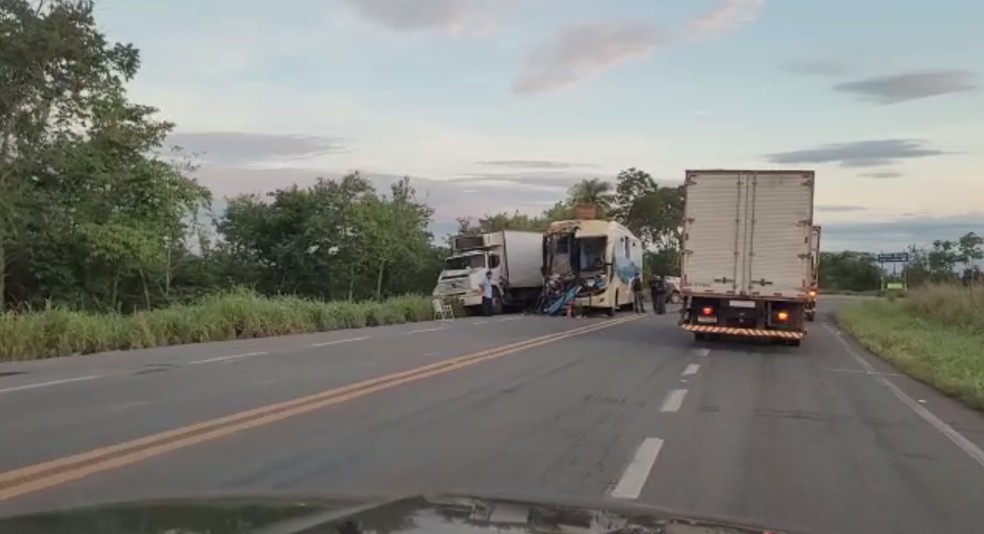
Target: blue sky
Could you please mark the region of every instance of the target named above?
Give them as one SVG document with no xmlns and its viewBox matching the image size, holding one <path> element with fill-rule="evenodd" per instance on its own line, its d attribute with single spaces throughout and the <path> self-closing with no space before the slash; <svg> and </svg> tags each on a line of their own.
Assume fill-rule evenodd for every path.
<svg viewBox="0 0 984 534">
<path fill-rule="evenodd" d="M 455 217 L 511 209 L 534 212 L 560 198 L 571 183 L 585 177 L 613 177 L 619 169 L 638 166 L 666 183 L 680 180 L 686 167 L 809 168 L 818 170 L 818 221 L 826 226 L 826 248 L 883 249 L 984 228 L 984 95 L 980 90 L 984 44 L 984 3 L 969 0 L 849 2 L 845 0 L 303 0 L 282 5 L 252 0 L 212 2 L 101 0 L 97 16 L 112 38 L 132 42 L 143 51 L 143 70 L 131 88 L 134 99 L 157 107 L 179 126 L 172 140 L 200 154 L 199 179 L 221 196 L 272 189 L 358 169 L 384 185 L 398 175 L 410 175 L 437 210 L 435 227 L 445 230 Z"/>
</svg>

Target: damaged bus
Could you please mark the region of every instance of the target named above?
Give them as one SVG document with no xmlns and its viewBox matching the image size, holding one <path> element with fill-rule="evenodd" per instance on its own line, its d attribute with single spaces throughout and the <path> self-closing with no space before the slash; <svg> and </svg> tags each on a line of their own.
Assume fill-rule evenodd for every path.
<svg viewBox="0 0 984 534">
<path fill-rule="evenodd" d="M 545 233 L 543 242 L 545 290 L 548 309 L 553 302 L 555 311 L 562 309 L 568 302 L 561 303 L 559 299 L 573 299 L 574 307 L 588 310 L 592 309 L 603 310 L 612 316 L 620 308 L 631 308 L 633 303 L 631 287 L 632 278 L 643 270 L 643 251 L 642 242 L 625 227 L 617 222 L 591 219 L 552 222 Z"/>
</svg>

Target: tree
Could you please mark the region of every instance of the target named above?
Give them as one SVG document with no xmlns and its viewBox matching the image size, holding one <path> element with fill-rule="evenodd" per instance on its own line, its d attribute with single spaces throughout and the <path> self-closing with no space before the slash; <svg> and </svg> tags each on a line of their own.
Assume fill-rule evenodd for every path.
<svg viewBox="0 0 984 534">
<path fill-rule="evenodd" d="M 614 199 L 612 192 L 612 184 L 599 178 L 585 179 L 572 186 L 569 191 L 570 205 L 583 204 L 591 204 L 597 207 L 599 217 L 602 217 L 610 213 Z"/>
<path fill-rule="evenodd" d="M 85 306 L 114 309 L 153 305 L 152 299 L 167 299 L 161 281 L 171 249 L 182 246 L 188 215 L 208 202 L 208 192 L 169 163 L 154 156 L 173 125 L 152 119 L 155 109 L 128 102 L 124 87 L 139 70 L 139 53 L 130 45 L 109 43 L 96 27 L 91 1 L 55 0 L 38 4 L 19 0 L 0 0 L 0 139 L 0 310 L 11 303 L 36 304 L 51 297 Z"/>
</svg>

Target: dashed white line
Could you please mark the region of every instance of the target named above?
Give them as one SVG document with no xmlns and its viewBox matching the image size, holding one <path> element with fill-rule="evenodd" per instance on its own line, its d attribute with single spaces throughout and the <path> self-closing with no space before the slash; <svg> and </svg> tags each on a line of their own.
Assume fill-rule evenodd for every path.
<svg viewBox="0 0 984 534">
<path fill-rule="evenodd" d="M 522 316 L 518 316 L 516 317 L 511 317 L 501 318 L 496 321 L 498 322 L 504 322 L 518 320 L 523 318 Z"/>
<path fill-rule="evenodd" d="M 684 376 L 691 376 L 697 374 L 700 368 L 700 364 L 690 363 L 685 369 L 682 374 Z"/>
<path fill-rule="evenodd" d="M 435 328 L 421 329 L 409 331 L 408 330 L 407 334 L 413 334 L 429 332 L 438 331 L 446 329 L 446 327 L 437 327 Z"/>
<path fill-rule="evenodd" d="M 705 357 L 709 356 L 710 352 L 710 348 L 700 348 L 695 351 L 698 356 Z"/>
<path fill-rule="evenodd" d="M 313 347 L 322 347 L 340 344 L 355 342 L 370 339 L 370 336 L 361 336 L 363 337 L 358 337 L 342 339 L 319 343 L 313 344 L 309 346 Z"/>
<path fill-rule="evenodd" d="M 195 365 L 227 361 L 270 354 L 267 352 L 254 352 L 250 353 L 247 353 L 216 357 L 193 361 L 189 362 L 189 365 Z"/>
<path fill-rule="evenodd" d="M 610 493 L 612 497 L 623 499 L 635 499 L 639 497 L 653 467 L 663 444 L 663 439 L 650 437 L 644 440 L 636 451 L 635 455 Z"/>
<path fill-rule="evenodd" d="M 897 398 L 931 426 L 949 439 L 958 447 L 984 468 L 984 452 L 972 442 L 932 413 L 904 392 L 887 378 L 876 371 L 873 366 L 857 353 L 843 337 L 841 333 L 833 328 L 828 324 L 824 324 L 825 328 L 831 332 L 846 349 L 849 355 L 876 380 L 886 387 Z"/>
<path fill-rule="evenodd" d="M 16 386 L 0 389 L 0 393 L 7 393 L 46 387 L 51 386 L 76 382 L 92 380 L 99 378 L 103 375 L 90 375 L 79 377 L 56 380 L 45 382 Z"/>
<path fill-rule="evenodd" d="M 672 390 L 665 398 L 661 408 L 661 412 L 677 412 L 680 408 L 688 391 L 687 389 L 678 389 L 676 390 Z"/>
<path fill-rule="evenodd" d="M 152 404 L 148 401 L 134 401 L 130 402 L 124 403 L 109 407 L 108 410 L 112 411 L 116 411 L 135 408 Z"/>
<path fill-rule="evenodd" d="M 876 375 L 898 377 L 905 376 L 900 373 L 872 373 L 862 369 L 852 369 L 830 368 L 825 368 L 826 371 L 847 373 L 869 375 Z"/>
<path fill-rule="evenodd" d="M 488 321 L 476 321 L 478 322 L 470 323 L 474 326 L 488 324 Z"/>
</svg>

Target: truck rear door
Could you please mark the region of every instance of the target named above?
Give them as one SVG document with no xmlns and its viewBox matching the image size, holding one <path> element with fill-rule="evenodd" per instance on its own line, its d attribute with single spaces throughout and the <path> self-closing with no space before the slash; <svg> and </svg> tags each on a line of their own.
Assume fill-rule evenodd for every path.
<svg viewBox="0 0 984 534">
<path fill-rule="evenodd" d="M 745 174 L 742 180 L 745 189 L 746 219 L 741 240 L 743 264 L 739 278 L 739 292 L 754 296 L 789 298 L 805 298 L 812 276 L 811 245 L 814 181 L 813 173 L 805 171 L 794 172 L 764 171 Z"/>
<path fill-rule="evenodd" d="M 740 238 L 745 235 L 745 215 L 747 208 L 743 173 L 736 171 L 692 171 L 687 173 L 685 185 L 686 195 L 684 223 L 681 286 L 685 293 L 702 294 L 735 295 L 738 290 L 741 261 Z"/>
</svg>

